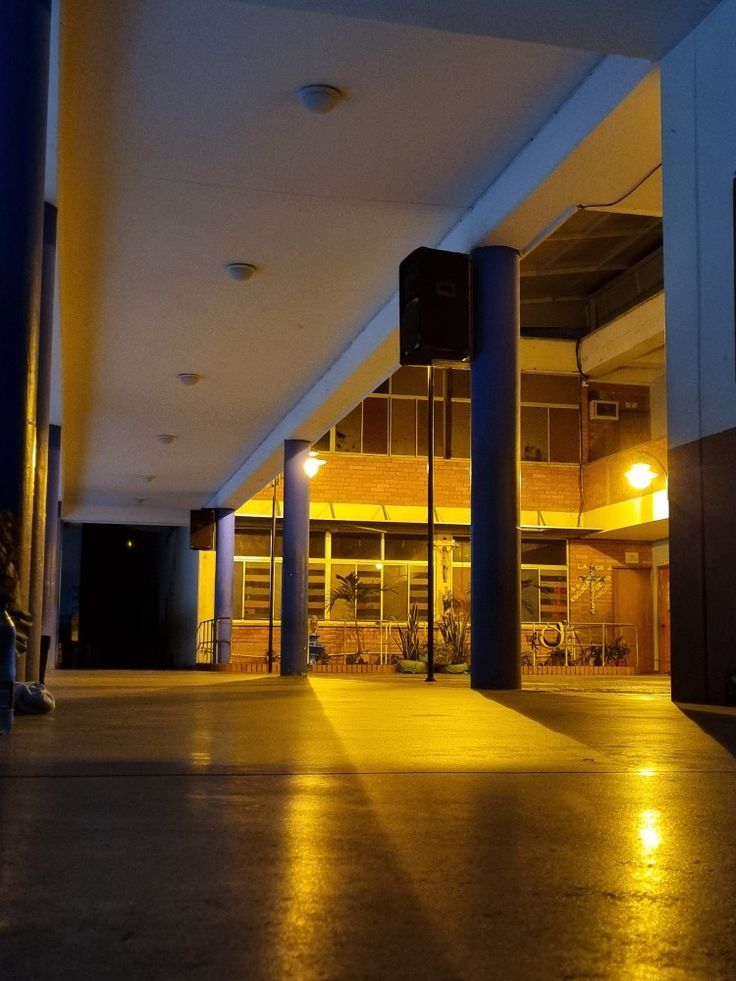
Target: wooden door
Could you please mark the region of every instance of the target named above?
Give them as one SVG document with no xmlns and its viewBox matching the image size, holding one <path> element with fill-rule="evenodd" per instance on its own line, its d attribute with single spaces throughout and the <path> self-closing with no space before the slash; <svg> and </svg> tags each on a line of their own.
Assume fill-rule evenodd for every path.
<svg viewBox="0 0 736 981">
<path fill-rule="evenodd" d="M 659 666 L 660 673 L 670 673 L 671 669 L 670 662 L 670 571 L 669 566 L 659 566 L 658 571 L 657 612 Z"/>
<path fill-rule="evenodd" d="M 620 568 L 613 570 L 613 598 L 614 620 L 619 623 L 637 624 L 638 628 L 638 642 L 639 650 L 638 669 L 640 673 L 649 673 L 654 671 L 653 653 L 652 608 L 651 569 Z"/>
</svg>

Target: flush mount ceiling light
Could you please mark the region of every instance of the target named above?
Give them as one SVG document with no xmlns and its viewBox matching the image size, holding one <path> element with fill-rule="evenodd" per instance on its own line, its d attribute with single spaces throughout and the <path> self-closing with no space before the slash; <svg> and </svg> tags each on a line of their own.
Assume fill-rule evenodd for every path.
<svg viewBox="0 0 736 981">
<path fill-rule="evenodd" d="M 237 281 L 245 281 L 251 278 L 257 270 L 256 266 L 250 263 L 242 262 L 231 262 L 226 265 L 225 268 L 231 278 Z"/>
<path fill-rule="evenodd" d="M 173 434 L 162 433 L 157 435 L 157 440 L 161 443 L 167 445 L 172 443 L 177 437 Z"/>
<path fill-rule="evenodd" d="M 196 385 L 201 380 L 201 375 L 193 372 L 187 372 L 183 373 L 179 373 L 177 376 L 179 380 L 183 385 L 190 386 Z"/>
<path fill-rule="evenodd" d="M 333 86 L 325 84 L 311 84 L 303 87 L 298 91 L 298 96 L 303 107 L 310 112 L 317 114 L 325 114 L 334 109 L 344 98 L 343 91 Z"/>
</svg>

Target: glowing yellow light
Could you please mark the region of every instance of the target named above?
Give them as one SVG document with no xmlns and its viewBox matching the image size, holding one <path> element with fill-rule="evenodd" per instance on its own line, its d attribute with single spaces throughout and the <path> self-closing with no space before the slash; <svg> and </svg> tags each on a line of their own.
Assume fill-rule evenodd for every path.
<svg viewBox="0 0 736 981">
<path fill-rule="evenodd" d="M 304 471 L 310 478 L 314 477 L 318 473 L 320 468 L 325 465 L 327 461 L 318 458 L 316 451 L 311 451 L 308 458 L 304 464 Z"/>
<path fill-rule="evenodd" d="M 134 542 L 130 539 L 126 541 L 126 547 L 131 550 L 134 546 Z"/>
<path fill-rule="evenodd" d="M 656 810 L 643 810 L 640 815 L 639 837 L 644 854 L 649 854 L 654 851 L 660 846 L 662 839 L 659 827 L 660 817 L 660 812 Z"/>
<path fill-rule="evenodd" d="M 646 463 L 634 463 L 631 467 L 625 474 L 631 486 L 639 490 L 643 490 L 649 487 L 651 483 L 655 480 L 658 474 L 652 470 L 650 464 Z"/>
<path fill-rule="evenodd" d="M 381 564 L 380 562 L 375 564 L 375 568 L 380 571 L 383 567 L 382 562 Z"/>
<path fill-rule="evenodd" d="M 641 768 L 637 771 L 638 775 L 646 777 L 654 776 L 656 773 L 656 769 L 649 767 L 649 768 L 645 767 Z"/>
</svg>

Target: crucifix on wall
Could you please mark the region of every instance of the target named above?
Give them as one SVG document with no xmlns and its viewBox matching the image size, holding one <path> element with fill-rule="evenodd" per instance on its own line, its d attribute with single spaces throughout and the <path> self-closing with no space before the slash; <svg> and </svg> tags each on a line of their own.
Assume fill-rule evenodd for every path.
<svg viewBox="0 0 736 981">
<path fill-rule="evenodd" d="M 590 595 L 590 603 L 589 607 L 590 613 L 594 615 L 596 612 L 596 595 L 603 590 L 610 577 L 598 574 L 602 567 L 597 566 L 591 563 L 587 575 L 578 577 L 580 583 L 572 590 L 571 599 L 574 601 L 580 598 L 587 589 Z"/>
<path fill-rule="evenodd" d="M 453 538 L 441 538 L 435 545 L 436 549 L 440 552 L 443 592 L 447 593 L 449 588 L 448 585 L 450 558 L 457 544 Z"/>
</svg>

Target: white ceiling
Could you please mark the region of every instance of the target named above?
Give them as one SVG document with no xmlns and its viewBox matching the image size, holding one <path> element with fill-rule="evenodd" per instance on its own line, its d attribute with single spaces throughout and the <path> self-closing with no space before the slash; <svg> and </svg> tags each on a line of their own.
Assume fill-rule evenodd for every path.
<svg viewBox="0 0 736 981">
<path fill-rule="evenodd" d="M 65 514 L 72 520 L 187 522 L 189 509 L 210 502 L 238 504 L 278 469 L 278 447 L 285 436 L 315 437 L 396 363 L 395 317 L 391 307 L 400 259 L 419 244 L 438 244 L 469 222 L 474 242 L 502 228 L 505 242 L 522 246 L 580 194 L 619 194 L 657 162 L 659 147 L 655 75 L 634 86 L 648 66 L 581 50 L 588 44 L 605 51 L 603 24 L 616 12 L 609 50 L 656 56 L 715 4 L 703 2 L 476 2 L 246 3 L 236 0 L 63 0 L 61 20 L 58 198 Z M 543 146 L 550 163 L 545 179 L 534 177 L 520 199 L 494 222 L 477 203 L 524 164 Z M 347 99 L 330 115 L 314 116 L 302 110 L 295 92 L 311 81 L 340 86 Z M 229 279 L 223 266 L 234 260 L 253 262 L 259 272 L 246 284 Z M 617 86 L 606 83 L 606 72 L 620 78 L 620 97 L 632 93 L 611 116 Z M 181 371 L 202 374 L 199 385 L 184 388 L 176 378 Z M 537 41 L 546 36 L 567 47 L 509 39 L 514 34 Z M 563 127 L 570 147 L 555 159 Z M 168 447 L 157 442 L 159 432 L 177 435 Z M 383 331 L 372 335 L 364 328 L 380 321 Z"/>
</svg>

